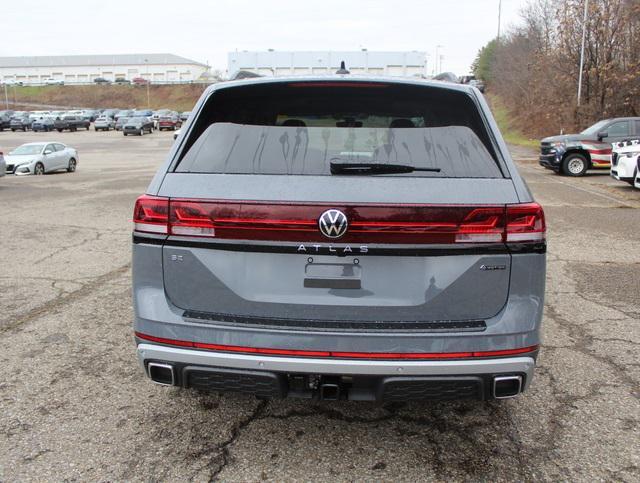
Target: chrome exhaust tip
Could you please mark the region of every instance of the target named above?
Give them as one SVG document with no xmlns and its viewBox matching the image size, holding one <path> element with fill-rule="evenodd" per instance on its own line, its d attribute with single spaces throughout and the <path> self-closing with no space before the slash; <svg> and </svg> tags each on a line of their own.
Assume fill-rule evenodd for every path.
<svg viewBox="0 0 640 483">
<path fill-rule="evenodd" d="M 147 366 L 147 370 L 149 378 L 154 382 L 158 384 L 167 386 L 171 386 L 175 385 L 175 378 L 174 369 L 172 365 L 160 363 L 153 362 L 149 362 Z"/>
<path fill-rule="evenodd" d="M 522 390 L 522 376 L 517 376 L 503 376 L 495 377 L 493 381 L 493 397 L 496 399 L 504 399 L 516 397 Z"/>
</svg>

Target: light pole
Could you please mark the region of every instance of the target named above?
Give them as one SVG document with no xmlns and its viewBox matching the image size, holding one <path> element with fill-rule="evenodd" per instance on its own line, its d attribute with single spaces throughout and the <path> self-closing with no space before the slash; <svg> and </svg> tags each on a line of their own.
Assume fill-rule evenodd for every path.
<svg viewBox="0 0 640 483">
<path fill-rule="evenodd" d="M 499 43 L 501 31 L 501 12 L 502 0 L 499 0 L 498 11 L 498 24 L 497 39 Z"/>
<path fill-rule="evenodd" d="M 147 80 L 146 84 L 147 98 L 147 107 L 149 110 L 150 106 L 150 83 L 149 74 L 148 59 L 145 58 L 144 60 L 146 68 L 146 72 Z"/>
<path fill-rule="evenodd" d="M 579 76 L 578 82 L 577 99 L 577 105 L 579 108 L 581 101 L 582 80 L 583 76 L 584 55 L 586 36 L 586 27 L 588 11 L 588 0 L 584 0 L 584 8 L 583 25 L 582 38 L 580 59 Z"/>
<path fill-rule="evenodd" d="M 439 55 L 438 54 L 439 49 L 445 47 L 442 45 L 437 45 L 435 51 L 434 66 L 434 70 L 433 74 L 436 75 L 441 72 L 438 71 L 438 62 L 440 59 Z"/>
</svg>

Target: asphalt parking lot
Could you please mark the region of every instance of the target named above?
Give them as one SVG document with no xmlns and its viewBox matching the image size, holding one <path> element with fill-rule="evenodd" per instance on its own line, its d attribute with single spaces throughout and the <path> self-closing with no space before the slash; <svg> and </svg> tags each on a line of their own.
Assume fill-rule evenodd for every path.
<svg viewBox="0 0 640 483">
<path fill-rule="evenodd" d="M 133 200 L 142 193 L 172 144 L 172 133 L 155 133 L 141 138 L 89 131 L 72 133 L 0 133 L 0 152 L 28 141 L 52 139 L 72 145 L 81 153 L 77 172 L 41 176 L 0 178 L 0 203 L 2 207 L 0 290 L 0 336 L 2 340 L 0 387 L 0 481 L 55 480 L 222 480 L 243 481 L 266 480 L 495 480 L 640 481 L 640 365 L 637 352 L 640 341 L 640 192 L 599 173 L 576 179 L 560 177 L 530 161 L 537 153 L 522 149 L 513 149 L 529 186 L 546 210 L 549 228 L 548 278 L 543 347 L 531 390 L 517 399 L 489 403 L 467 402 L 375 405 L 371 403 L 316 403 L 294 400 L 263 401 L 236 395 L 207 395 L 152 385 L 137 365 L 131 329 L 130 264 L 130 222 Z"/>
</svg>

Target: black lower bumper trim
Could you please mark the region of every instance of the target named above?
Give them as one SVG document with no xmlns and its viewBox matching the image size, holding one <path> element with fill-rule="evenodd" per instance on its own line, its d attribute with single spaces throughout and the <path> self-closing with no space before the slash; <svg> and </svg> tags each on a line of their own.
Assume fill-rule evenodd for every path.
<svg viewBox="0 0 640 483">
<path fill-rule="evenodd" d="M 375 321 L 367 322 L 347 320 L 294 319 L 257 317 L 201 312 L 188 310 L 183 313 L 183 317 L 213 323 L 226 323 L 249 326 L 306 330 L 345 331 L 389 332 L 398 331 L 443 332 L 480 332 L 486 330 L 486 322 L 481 320 L 447 321 Z"/>
<path fill-rule="evenodd" d="M 359 400 L 385 402 L 436 400 L 488 400 L 494 397 L 492 391 L 493 381 L 496 376 L 517 375 L 522 377 L 522 387 L 525 387 L 525 374 L 492 374 L 437 376 L 354 376 L 295 374 L 204 366 L 178 364 L 174 364 L 176 378 L 175 385 L 207 392 L 232 392 L 274 399 L 286 398 Z"/>
</svg>

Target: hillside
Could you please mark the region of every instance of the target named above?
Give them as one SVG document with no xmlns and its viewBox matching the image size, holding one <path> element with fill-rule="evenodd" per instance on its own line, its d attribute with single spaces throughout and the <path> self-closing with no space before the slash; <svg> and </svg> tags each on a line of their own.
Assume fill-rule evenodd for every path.
<svg viewBox="0 0 640 483">
<path fill-rule="evenodd" d="M 91 85 L 75 86 L 29 86 L 9 88 L 8 93 L 8 99 L 11 105 L 19 108 L 36 109 L 35 105 L 76 108 L 147 108 L 147 87 L 130 85 Z M 180 84 L 178 85 L 155 85 L 149 86 L 149 101 L 151 109 L 167 108 L 179 111 L 190 111 L 205 88 L 206 84 Z"/>
</svg>

